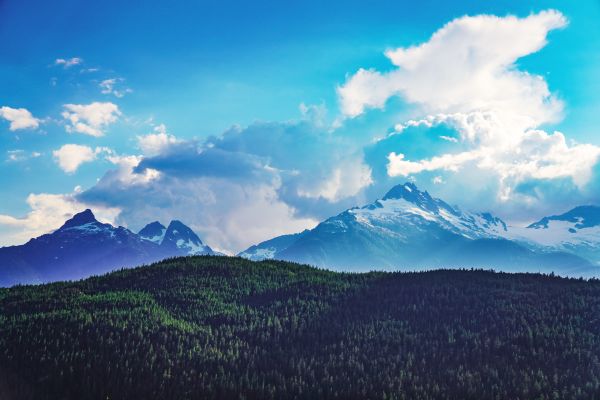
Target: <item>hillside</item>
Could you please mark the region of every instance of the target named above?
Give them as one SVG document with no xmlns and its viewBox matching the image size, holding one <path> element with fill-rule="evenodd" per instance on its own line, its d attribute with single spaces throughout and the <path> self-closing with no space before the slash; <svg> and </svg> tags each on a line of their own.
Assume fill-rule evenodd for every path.
<svg viewBox="0 0 600 400">
<path fill-rule="evenodd" d="M 508 274 L 474 270 L 444 270 L 425 272 L 346 274 L 321 270 L 296 264 L 274 261 L 254 262 L 239 258 L 196 256 L 168 260 L 151 266 L 129 269 L 76 282 L 0 289 L 0 398 L 5 399 L 346 399 L 591 399 L 600 392 L 600 282 L 533 274 Z"/>
</svg>

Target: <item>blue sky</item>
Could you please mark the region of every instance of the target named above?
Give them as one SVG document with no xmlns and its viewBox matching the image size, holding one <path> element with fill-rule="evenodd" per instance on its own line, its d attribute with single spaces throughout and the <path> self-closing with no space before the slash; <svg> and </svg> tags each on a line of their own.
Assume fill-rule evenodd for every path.
<svg viewBox="0 0 600 400">
<path fill-rule="evenodd" d="M 600 25 L 600 2 L 432 2 L 303 2 L 290 5 L 282 2 L 141 2 L 13 1 L 0 1 L 0 108 L 0 143 L 2 199 L 0 206 L 0 244 L 14 244 L 52 228 L 77 208 L 90 206 L 104 219 L 139 229 L 146 221 L 179 218 L 193 226 L 209 244 L 231 252 L 278 234 L 301 230 L 332 214 L 382 195 L 389 186 L 412 178 L 421 187 L 462 206 L 492 209 L 508 220 L 518 222 L 585 202 L 596 202 L 597 112 L 600 106 Z M 452 52 L 477 36 L 463 33 L 472 29 L 489 29 L 489 40 L 477 50 L 496 63 L 493 53 L 506 54 L 509 66 L 500 62 L 477 93 L 492 93 L 507 80 L 532 85 L 531 103 L 541 100 L 539 107 L 518 106 L 517 94 L 484 95 L 482 99 L 441 103 L 435 94 L 452 99 L 457 88 L 469 87 L 469 78 L 450 87 L 448 81 L 466 77 Z M 431 74 L 403 76 L 386 51 L 429 43 L 433 34 L 456 19 L 461 22 L 442 39 Z M 501 126 L 469 138 L 471 126 L 459 125 L 459 115 L 500 115 Z M 488 14 L 503 22 L 510 14 L 522 19 L 523 34 L 510 40 L 501 35 L 512 29 L 479 17 Z M 525 125 L 515 123 L 514 110 L 535 121 Z M 496 36 L 525 47 L 518 55 Z M 546 22 L 526 18 L 556 9 Z M 409 121 L 426 121 L 430 122 L 397 129 Z M 521 163 L 522 169 L 490 166 Z M 354 104 L 361 112 L 350 112 L 344 104 Z M 499 146 L 506 150 L 490 154 L 487 149 Z M 398 68 L 406 70 L 418 56 Z M 360 78 L 360 68 L 373 73 Z M 11 127 L 11 118 L 25 125 Z M 433 85 L 415 86 L 420 79 Z M 571 171 L 574 160 L 584 160 Z M 549 93 L 535 83 L 541 80 Z M 465 23 L 464 15 L 477 19 Z"/>
</svg>

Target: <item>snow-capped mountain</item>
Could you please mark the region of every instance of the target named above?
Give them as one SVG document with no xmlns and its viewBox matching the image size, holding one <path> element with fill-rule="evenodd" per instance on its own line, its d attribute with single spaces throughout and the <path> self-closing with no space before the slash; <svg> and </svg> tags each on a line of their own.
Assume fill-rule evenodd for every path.
<svg viewBox="0 0 600 400">
<path fill-rule="evenodd" d="M 0 286 L 8 286 L 19 283 L 32 283 L 81 278 L 110 271 L 122 267 L 131 267 L 160 260 L 169 257 L 193 254 L 214 254 L 210 248 L 204 245 L 191 229 L 178 221 L 173 221 L 167 229 L 159 223 L 149 224 L 137 234 L 124 227 L 101 223 L 94 218 L 93 212 L 89 209 L 75 215 L 54 232 L 32 239 L 23 245 L 0 248 Z"/>
<path fill-rule="evenodd" d="M 475 214 L 462 211 L 456 207 L 452 207 L 440 199 L 432 198 L 427 191 L 422 192 L 412 183 L 407 183 L 403 185 L 398 185 L 391 189 L 383 198 L 363 207 L 347 210 L 350 214 L 354 215 L 357 221 L 374 227 L 380 227 L 397 233 L 410 227 L 421 224 L 425 221 L 427 225 L 434 223 L 447 230 L 470 239 L 485 238 L 502 238 L 507 230 L 506 224 L 500 219 L 488 213 Z"/>
<path fill-rule="evenodd" d="M 138 235 L 144 239 L 160 245 L 166 252 L 180 253 L 187 255 L 216 254 L 209 246 L 202 243 L 199 237 L 188 227 L 180 221 L 174 219 L 166 229 L 160 222 L 156 221 L 149 224 L 139 231 Z"/>
<path fill-rule="evenodd" d="M 362 207 L 352 208 L 324 221 L 313 229 L 298 235 L 287 235 L 282 246 L 275 246 L 282 238 L 276 238 L 252 247 L 239 255 L 250 258 L 274 258 L 308 263 L 329 268 L 357 270 L 384 269 L 413 269 L 443 267 L 482 267 L 506 270 L 560 272 L 567 274 L 587 273 L 593 267 L 587 260 L 567 252 L 549 248 L 533 248 L 513 239 L 509 232 L 511 228 L 499 218 L 489 213 L 472 213 L 463 211 L 429 195 L 426 191 L 420 191 L 412 182 L 393 187 L 383 198 Z"/>
<path fill-rule="evenodd" d="M 570 252 L 581 256 L 595 263 L 600 265 L 600 207 L 590 205 L 576 207 L 563 214 L 544 217 L 538 221 L 525 227 L 511 227 L 510 236 L 514 239 L 530 245 Z"/>
<path fill-rule="evenodd" d="M 161 244 L 165 235 L 167 228 L 159 222 L 155 220 L 155 222 L 150 223 L 143 228 L 137 234 L 142 238 L 157 244 Z"/>
</svg>

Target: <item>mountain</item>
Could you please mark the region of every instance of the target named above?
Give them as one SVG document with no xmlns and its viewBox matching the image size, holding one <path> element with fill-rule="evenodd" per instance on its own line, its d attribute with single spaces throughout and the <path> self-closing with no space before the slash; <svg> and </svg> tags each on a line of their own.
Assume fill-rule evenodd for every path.
<svg viewBox="0 0 600 400">
<path fill-rule="evenodd" d="M 510 236 L 510 229 L 505 222 L 489 213 L 474 213 L 463 211 L 431 196 L 428 192 L 419 190 L 412 182 L 393 187 L 383 198 L 362 207 L 352 208 L 322 222 L 313 229 L 298 235 L 285 237 L 285 246 L 278 248 L 270 244 L 278 242 L 279 238 L 258 244 L 242 252 L 240 256 L 252 255 L 255 260 L 260 256 L 311 264 L 317 266 L 360 271 L 375 269 L 419 269 L 447 267 L 482 267 L 513 271 L 554 271 L 569 275 L 590 274 L 596 271 L 595 267 L 586 259 L 560 249 L 533 247 Z"/>
<path fill-rule="evenodd" d="M 188 226 L 177 220 L 172 220 L 167 229 L 158 220 L 147 225 L 137 233 L 143 239 L 158 244 L 164 252 L 175 255 L 190 255 L 217 254 L 210 247 L 202 243 L 199 237 Z"/>
<path fill-rule="evenodd" d="M 32 239 L 23 245 L 0 248 L 0 286 L 8 286 L 20 283 L 34 283 L 64 280 L 78 279 L 95 274 L 99 274 L 123 267 L 131 267 L 160 260 L 169 257 L 193 254 L 215 254 L 210 247 L 204 245 L 191 229 L 178 221 L 172 221 L 168 230 L 158 222 L 149 224 L 137 234 L 121 226 L 117 227 L 97 221 L 90 209 L 75 215 L 54 232 Z"/>
<path fill-rule="evenodd" d="M 271 259 L 275 257 L 275 255 L 280 253 L 310 231 L 304 230 L 303 232 L 279 236 L 269 240 L 260 243 L 260 244 L 252 246 L 239 254 L 241 257 L 256 261 L 267 259 Z"/>
<path fill-rule="evenodd" d="M 187 255 L 213 254 L 213 250 L 208 246 L 204 245 L 197 235 L 188 227 L 178 220 L 171 221 L 171 222 L 166 230 L 164 237 L 161 243 L 161 247 L 168 251 L 181 252 Z"/>
<path fill-rule="evenodd" d="M 569 279 L 536 274 L 511 274 L 474 270 L 440 270 L 416 273 L 377 272 L 357 274 L 338 273 L 280 261 L 256 262 L 234 257 L 187 257 L 166 260 L 154 265 L 119 271 L 81 281 L 0 289 L 0 399 L 39 400 L 104 399 L 186 400 L 197 399 L 425 399 L 597 399 L 600 391 L 600 328 L 600 281 Z"/>
<path fill-rule="evenodd" d="M 162 242 L 167 228 L 159 222 L 155 220 L 155 222 L 150 223 L 140 230 L 138 233 L 139 236 L 144 239 L 158 244 L 160 245 Z"/>
<path fill-rule="evenodd" d="M 576 207 L 562 214 L 545 217 L 525 228 L 513 228 L 511 234 L 514 239 L 535 246 L 569 252 L 586 258 L 597 264 L 600 264 L 600 207 L 588 205 Z"/>
</svg>

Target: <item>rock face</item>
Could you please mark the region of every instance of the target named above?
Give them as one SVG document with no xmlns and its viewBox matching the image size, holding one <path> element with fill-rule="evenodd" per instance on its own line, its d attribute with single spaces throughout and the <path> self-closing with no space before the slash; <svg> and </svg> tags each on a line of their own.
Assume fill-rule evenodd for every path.
<svg viewBox="0 0 600 400">
<path fill-rule="evenodd" d="M 593 275 L 596 269 L 591 262 L 564 248 L 544 247 L 527 240 L 517 239 L 505 222 L 489 213 L 473 213 L 463 211 L 429 195 L 426 191 L 421 191 L 412 183 L 394 186 L 383 198 L 365 206 L 347 210 L 322 222 L 313 229 L 299 234 L 275 238 L 251 247 L 238 255 L 252 259 L 273 258 L 306 263 L 337 269 L 362 271 L 376 269 L 467 268 L 492 268 L 513 271 L 555 272 L 570 275 Z"/>
<path fill-rule="evenodd" d="M 97 221 L 89 209 L 75 215 L 54 232 L 32 239 L 24 245 L 0 248 L 0 286 L 8 286 L 20 283 L 33 283 L 77 279 L 96 274 L 101 274 L 122 267 L 131 267 L 160 260 L 172 256 L 195 254 L 213 254 L 212 249 L 204 245 L 191 229 L 178 221 L 173 221 L 168 227 L 174 226 L 171 233 L 158 222 L 149 224 L 137 234 L 123 227 L 117 227 Z M 182 232 L 186 236 L 179 236 L 173 231 Z M 165 242 L 168 233 L 170 239 Z"/>
</svg>

